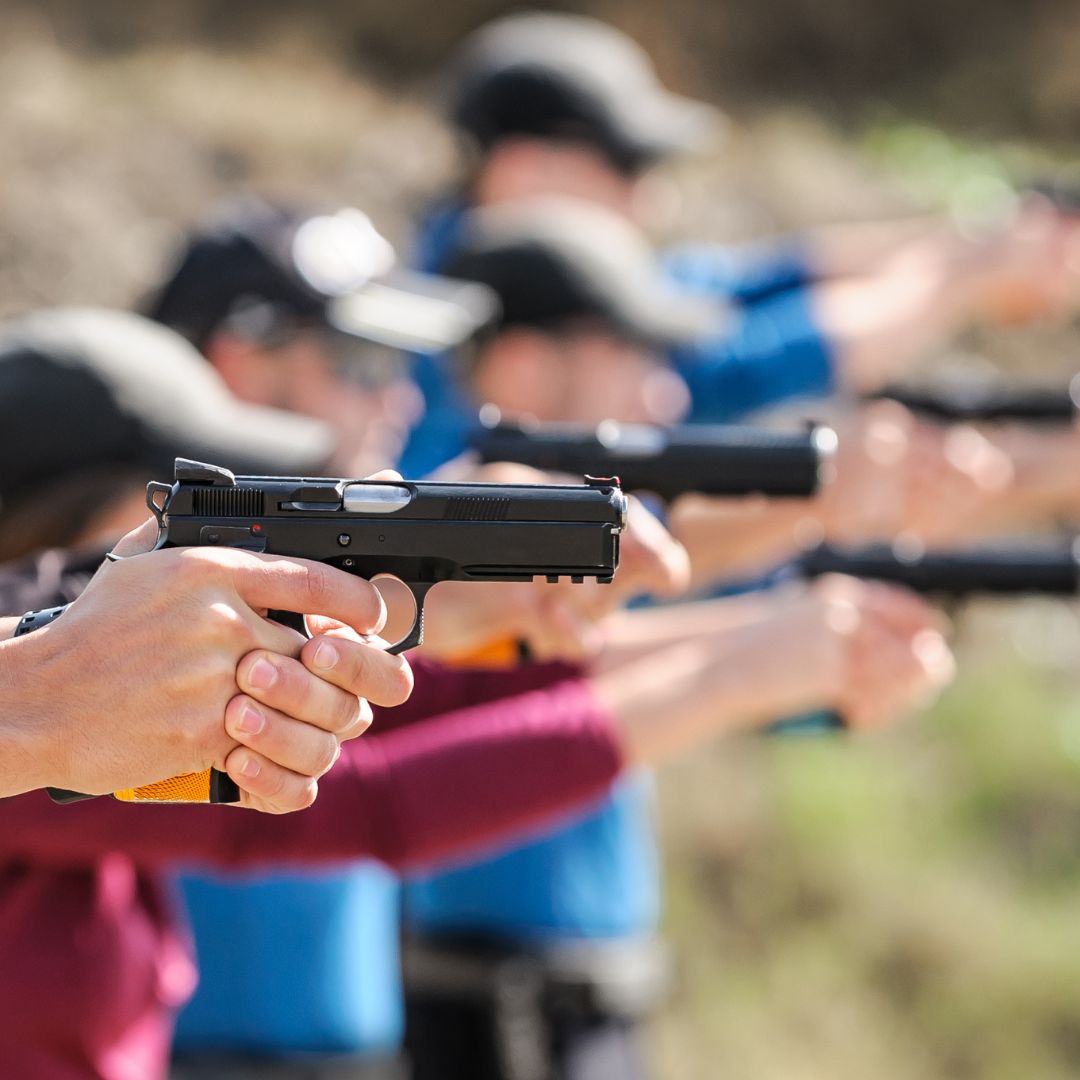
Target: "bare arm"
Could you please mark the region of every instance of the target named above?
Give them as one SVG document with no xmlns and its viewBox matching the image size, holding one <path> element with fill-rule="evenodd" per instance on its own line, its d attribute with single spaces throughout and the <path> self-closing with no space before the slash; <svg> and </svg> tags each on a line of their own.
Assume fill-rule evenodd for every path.
<svg viewBox="0 0 1080 1080">
<path fill-rule="evenodd" d="M 812 228 L 800 233 L 812 275 L 821 279 L 848 277 L 875 272 L 883 264 L 910 244 L 949 235 L 952 230 L 946 219 L 935 215 L 918 214 L 905 217 L 868 221 L 834 223 Z"/>
<path fill-rule="evenodd" d="M 684 752 L 722 732 L 750 728 L 785 715 L 823 708 L 837 709 L 853 729 L 881 726 L 911 706 L 922 703 L 952 676 L 952 660 L 942 636 L 940 618 L 922 600 L 903 591 L 843 578 L 825 578 L 796 596 L 778 596 L 760 608 L 760 618 L 740 620 L 714 632 L 685 638 L 648 655 L 599 673 L 593 678 L 597 695 L 618 720 L 627 759 L 632 762 L 654 764 Z"/>
<path fill-rule="evenodd" d="M 717 580 L 747 578 L 773 567 L 789 558 L 799 550 L 800 538 L 821 534 L 819 505 L 811 500 L 724 499 L 690 495 L 679 499 L 671 508 L 668 523 L 673 535 L 686 549 L 690 556 L 692 587 L 703 587 Z"/>
<path fill-rule="evenodd" d="M 1078 295 L 1077 226 L 1038 200 L 1030 200 L 996 233 L 970 240 L 949 229 L 907 243 L 872 271 L 859 276 L 821 283 L 814 291 L 814 307 L 820 326 L 837 353 L 837 368 L 842 384 L 856 392 L 876 387 L 896 375 L 910 360 L 929 347 L 977 320 L 1008 321 L 1036 316 L 1063 316 L 1075 309 Z"/>
<path fill-rule="evenodd" d="M 990 443 L 1008 456 L 1015 472 L 1009 499 L 996 506 L 989 507 L 979 522 L 985 529 L 1035 521 L 1047 522 L 1057 519 L 1080 520 L 1080 428 L 1042 429 L 1019 425 L 1003 425 L 982 431 Z"/>
</svg>

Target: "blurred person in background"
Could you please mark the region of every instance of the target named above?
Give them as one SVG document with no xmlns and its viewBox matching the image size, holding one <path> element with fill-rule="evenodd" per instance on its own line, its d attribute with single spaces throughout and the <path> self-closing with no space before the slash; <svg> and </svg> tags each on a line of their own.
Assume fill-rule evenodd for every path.
<svg viewBox="0 0 1080 1080">
<path fill-rule="evenodd" d="M 411 378 L 406 350 L 442 352 L 463 342 L 494 315 L 494 297 L 484 288 L 428 274 L 416 274 L 400 267 L 394 249 L 360 210 L 349 208 L 326 212 L 248 197 L 223 204 L 213 218 L 195 231 L 147 305 L 147 314 L 183 335 L 202 353 L 234 393 L 245 401 L 284 407 L 331 424 L 337 438 L 332 467 L 344 476 L 370 471 L 398 458 L 404 439 L 421 415 L 423 403 Z"/>
<path fill-rule="evenodd" d="M 13 1076 L 156 1080 L 163 1075 L 173 1012 L 190 992 L 195 976 L 185 934 L 160 875 L 181 861 L 237 869 L 290 863 L 319 867 L 370 854 L 395 867 L 423 866 L 518 833 L 600 795 L 620 769 L 677 749 L 669 734 L 658 737 L 656 718 L 620 692 L 627 679 L 617 665 L 589 680 L 567 665 L 548 664 L 511 672 L 445 672 L 424 680 L 406 719 L 426 721 L 397 730 L 381 716 L 378 732 L 350 746 L 315 807 L 286 826 L 264 829 L 253 816 L 197 807 L 151 812 L 103 799 L 60 808 L 39 792 L 0 801 L 0 951 L 9 960 L 0 979 L 0 1059 Z M 81 626 L 82 588 L 113 537 L 145 516 L 144 486 L 178 454 L 196 453 L 255 470 L 317 471 L 332 442 L 325 425 L 235 401 L 198 355 L 179 338 L 130 314 L 87 309 L 42 311 L 0 326 L 0 398 L 11 437 L 0 441 L 0 467 L 14 514 L 0 517 L 0 551 L 8 555 L 32 541 L 56 546 L 0 568 L 0 605 L 75 603 L 37 636 L 47 642 L 69 623 Z M 361 687 L 376 704 L 398 704 L 411 686 L 406 665 L 334 620 L 317 619 L 310 643 L 282 626 L 273 630 L 290 642 L 275 657 L 260 649 L 234 675 L 246 693 L 225 710 L 228 732 L 264 756 L 260 778 L 272 780 L 275 768 L 319 774 L 335 756 L 337 737 L 360 733 L 371 716 L 354 695 Z M 293 1001 L 307 960 L 320 972 L 320 930 L 328 930 L 313 907 L 278 914 L 301 919 L 308 948 L 266 988 Z M 381 605 L 369 585 L 348 575 L 330 575 L 326 610 L 334 616 Z M 662 691 L 692 738 L 696 685 L 689 680 Z M 848 644 L 835 635 L 841 662 L 830 683 L 810 670 L 798 691 L 816 700 L 841 686 Z M 345 1054 L 323 1064 L 329 1075 L 379 1075 L 377 1064 Z M 320 985 L 323 1031 L 337 1009 L 351 1016 L 356 999 Z M 236 1001 L 221 1003 L 228 1037 L 250 1045 L 251 1032 Z M 256 938 L 276 939 L 283 924 L 246 911 L 241 926 Z M 244 970 L 238 939 L 215 942 L 213 960 Z M 800 608 L 805 618 L 823 618 L 842 601 L 820 589 L 815 602 Z M 396 936 L 348 922 L 349 941 L 371 934 L 375 948 L 392 949 Z M 754 711 L 736 679 L 727 689 L 743 723 Z M 219 550 L 207 553 L 225 566 L 259 561 L 249 553 Z M 281 734 L 295 720 L 328 728 L 304 739 Z M 139 630 L 157 649 L 171 651 L 156 636 L 152 611 Z M 147 535 L 127 538 L 121 553 L 135 555 Z M 246 1065 L 263 1075 L 274 1063 L 265 1055 Z M 137 571 L 145 560 L 139 555 L 110 573 Z M 56 438 L 55 417 L 71 417 L 62 439 Z M 205 553 L 185 551 L 176 556 L 192 564 Z M 267 807 L 289 792 L 264 791 Z M 56 986 L 64 986 L 64 1009 L 55 1008 Z M 259 674 L 260 664 L 277 674 L 269 683 Z M 182 609 L 193 602 L 190 574 Z M 908 699 L 908 687 L 898 686 L 898 706 Z M 217 608 L 229 594 L 217 583 Z M 32 474 L 31 491 L 14 481 Z M 372 962 L 362 951 L 350 963 Z"/>
<path fill-rule="evenodd" d="M 665 252 L 665 271 L 683 290 L 726 304 L 730 318 L 702 337 L 672 350 L 673 360 L 692 393 L 689 419 L 715 422 L 735 419 L 786 400 L 865 392 L 887 380 L 924 349 L 999 308 L 1001 295 L 1019 287 L 1046 312 L 1064 314 L 1074 309 L 1079 296 L 1078 224 L 1048 210 L 1040 200 L 1032 200 L 1008 225 L 978 241 L 965 240 L 945 224 L 913 239 L 902 229 L 897 243 L 856 245 L 881 255 L 852 259 L 838 252 L 851 246 L 818 233 L 743 250 L 697 242 Z M 723 122 L 714 107 L 673 94 L 660 85 L 646 52 L 619 31 L 590 17 L 553 13 L 519 13 L 494 20 L 466 39 L 444 72 L 447 116 L 465 142 L 466 179 L 460 191 L 435 204 L 419 222 L 414 261 L 422 268 L 437 269 L 455 243 L 465 209 L 558 194 L 595 202 L 648 228 L 658 178 L 653 167 L 671 157 L 705 149 L 717 138 Z M 407 448 L 403 468 L 446 454 L 461 432 L 462 402 L 436 362 L 424 362 L 417 373 L 428 403 L 428 420 Z M 849 261 L 863 272 L 843 273 Z"/>
<path fill-rule="evenodd" d="M 322 876 L 264 877 L 256 881 L 185 880 L 185 892 L 203 959 L 201 988 L 179 1022 L 177 1075 L 247 1075 L 251 1068 L 279 1068 L 287 1075 L 353 1075 L 348 1070 L 392 1071 L 401 1029 L 400 987 L 396 948 L 397 889 L 386 869 L 370 865 Z M 334 322 L 333 309 L 343 296 L 355 313 L 370 283 L 364 274 L 350 280 L 351 289 L 313 297 L 310 273 L 302 280 L 297 268 L 310 218 L 296 209 L 250 205 L 224 213 L 214 226 L 194 236 L 150 308 L 156 316 L 186 333 L 240 393 L 263 399 L 275 393 L 315 411 L 310 384 L 290 397 L 288 372 L 303 344 L 304 365 L 343 325 Z M 707 724 L 700 717 L 701 676 L 669 679 L 665 667 L 649 667 L 657 698 L 623 692 L 628 684 L 617 651 L 598 662 L 594 687 L 624 724 L 634 728 L 649 760 L 672 753 L 716 728 L 756 722 L 767 696 L 771 650 L 764 648 L 765 626 L 811 623 L 815 641 L 841 644 L 836 631 L 822 632 L 821 619 L 849 602 L 829 592 L 832 585 L 810 595 L 801 618 L 785 619 L 778 607 L 746 619 L 703 610 L 696 625 L 656 628 L 653 652 L 706 634 L 710 644 L 693 663 L 695 670 L 722 672 L 725 652 L 751 649 L 759 664 L 743 663 L 761 685 L 755 699 L 732 693 L 730 710 L 715 710 Z M 853 603 L 866 614 L 864 635 L 896 637 L 893 692 L 877 688 L 891 715 L 911 699 L 912 685 L 937 679 L 909 649 L 910 636 L 926 628 L 920 604 L 894 627 L 889 620 L 890 604 L 875 593 Z M 502 593 L 502 631 L 489 610 L 482 618 L 502 636 L 519 632 L 537 652 L 580 651 L 569 640 L 581 618 L 525 606 L 526 619 L 507 624 L 514 605 Z M 350 382 L 358 417 L 371 417 L 386 383 L 371 385 L 391 357 L 372 347 L 373 372 L 323 365 L 315 380 L 350 438 L 356 433 L 332 388 L 333 379 Z M 832 652 L 834 663 L 811 663 L 789 681 L 771 681 L 801 702 L 840 695 L 847 646 Z M 316 217 L 337 266 L 350 265 L 350 249 L 371 240 L 348 214 Z M 461 653 L 460 606 L 441 614 L 436 591 L 427 619 L 429 641 L 451 636 Z M 231 320 L 230 309 L 258 310 L 265 305 L 262 317 L 285 332 L 263 339 L 256 324 Z M 368 345 L 367 327 L 352 320 L 350 361 L 362 370 Z M 629 355 L 611 369 L 619 385 L 636 386 L 638 371 Z M 697 327 L 708 313 L 692 305 L 670 319 Z M 399 445 L 388 422 L 381 424 L 383 455 L 391 455 Z M 636 669 L 643 672 L 641 633 L 625 647 Z M 524 669 L 485 676 L 519 684 L 531 676 Z M 397 328 L 397 342 L 404 345 L 418 322 L 413 311 L 408 324 Z M 541 625 L 545 619 L 563 632 L 542 641 Z M 468 295 L 461 284 L 443 283 L 436 291 Z M 404 380 L 407 362 L 401 357 L 389 373 Z M 870 723 L 868 699 L 851 708 Z M 300 979 L 306 992 L 299 998 L 284 991 Z M 468 606 L 480 594 L 458 591 L 457 601 Z M 662 715 L 671 729 L 661 737 L 653 721 Z M 312 956 L 312 934 L 323 944 Z M 357 403 L 366 383 L 370 400 Z M 817 675 L 832 671 L 824 687 Z"/>
<path fill-rule="evenodd" d="M 409 1050 L 419 1080 L 502 1077 L 624 1077 L 644 1074 L 638 1027 L 663 990 L 664 960 L 654 935 L 659 912 L 659 889 L 647 784 L 639 774 L 625 780 L 599 811 L 493 859 L 407 884 L 406 923 L 412 935 L 405 961 Z M 457 367 L 473 410 L 485 401 L 508 417 L 595 424 L 605 419 L 671 423 L 687 405 L 685 387 L 665 358 L 671 345 L 692 340 L 720 314 L 708 301 L 682 295 L 665 281 L 643 237 L 622 218 L 594 205 L 550 198 L 476 211 L 461 223 L 459 247 L 448 259 L 446 272 L 491 286 L 502 303 L 497 327 Z M 622 626 L 609 631 L 608 649 L 619 649 L 622 629 L 655 647 L 694 632 L 697 617 L 692 606 L 626 613 Z M 814 632 L 796 622 L 777 649 L 773 677 L 784 682 L 813 651 Z M 717 602 L 723 611 L 748 613 L 776 602 L 774 597 Z M 663 683 L 665 674 L 651 663 L 679 664 L 641 653 L 639 677 Z M 805 501 L 787 521 L 789 546 L 795 522 L 823 512 Z M 897 616 L 913 598 L 892 592 L 881 600 Z M 702 713 L 724 715 L 724 706 L 703 693 Z M 934 617 L 920 605 L 922 625 L 929 628 Z M 713 532 L 711 540 L 723 546 L 723 533 Z"/>
<path fill-rule="evenodd" d="M 997 296 L 1019 281 L 1041 296 L 1048 311 L 1067 312 L 1076 300 L 1075 228 L 1032 204 L 1010 228 L 975 244 L 945 228 L 888 242 L 869 260 L 865 249 L 849 269 L 828 237 L 814 236 L 751 252 L 699 244 L 669 252 L 663 261 L 671 283 L 728 309 L 710 332 L 669 348 L 689 393 L 691 420 L 732 420 L 787 400 L 864 392 L 893 375 L 897 367 L 974 319 L 995 314 Z M 461 191 L 433 207 L 419 224 L 416 264 L 437 269 L 462 238 L 469 205 L 496 207 L 525 199 L 560 195 L 589 200 L 632 220 L 647 219 L 652 165 L 705 144 L 718 118 L 707 106 L 672 95 L 659 85 L 644 52 L 618 32 L 591 19 L 555 14 L 524 14 L 499 19 L 478 31 L 462 47 L 447 79 L 450 118 L 468 143 L 467 177 Z M 1005 448 L 971 430 L 950 432 L 921 422 L 898 405 L 875 405 L 841 437 L 841 475 L 850 478 L 818 502 L 836 538 L 857 541 L 913 528 L 928 539 L 949 539 L 1028 512 L 1025 490 L 1056 491 L 1037 507 L 1050 514 L 1062 491 L 1063 463 L 1076 459 L 1076 434 L 1065 437 L 1069 453 L 1022 433 Z M 790 552 L 806 508 L 688 499 L 672 510 L 672 522 L 695 556 L 695 580 L 705 583 L 725 573 L 756 573 Z M 421 922 L 450 924 L 466 909 L 473 929 L 504 929 L 508 914 L 491 910 L 501 882 L 517 881 L 518 895 L 553 896 L 561 889 L 549 879 L 560 867 L 588 866 L 579 830 L 530 849 L 488 881 L 482 872 L 428 889 Z M 657 899 L 654 870 L 641 809 L 628 810 L 626 798 L 594 821 L 594 836 L 608 830 L 607 848 L 622 851 L 625 876 L 596 874 L 592 932 L 609 935 L 633 896 L 642 897 L 630 933 L 652 924 Z M 476 406 L 435 359 L 417 367 L 428 404 L 428 421 L 414 432 L 402 467 L 422 471 L 456 452 Z M 420 1054 L 432 1027 L 448 1032 L 462 1020 L 460 999 L 440 1013 L 437 993 L 428 996 L 415 1046 Z M 541 899 L 510 935 L 523 942 L 550 929 Z M 453 1053 L 425 1053 L 426 1076 L 451 1076 Z M 476 1040 L 461 1039 L 460 1075 L 474 1075 Z M 528 380 L 519 377 L 511 399 L 532 414 Z M 577 420 L 596 398 L 595 392 L 566 403 Z M 1025 475 L 1041 480 L 1022 489 L 1014 482 Z M 581 886 L 560 895 L 583 898 L 591 895 Z M 617 1038 L 610 1074 L 619 1074 Z"/>
</svg>

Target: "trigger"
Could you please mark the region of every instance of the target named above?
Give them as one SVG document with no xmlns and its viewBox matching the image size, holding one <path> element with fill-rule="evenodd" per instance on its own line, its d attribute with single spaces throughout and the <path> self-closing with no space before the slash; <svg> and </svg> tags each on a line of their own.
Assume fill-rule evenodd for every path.
<svg viewBox="0 0 1080 1080">
<path fill-rule="evenodd" d="M 414 598 L 416 613 L 414 624 L 406 636 L 388 647 L 386 651 L 391 655 L 398 655 L 422 644 L 424 632 L 424 604 L 427 593 L 432 586 L 432 583 L 418 584 L 406 583 Z"/>
</svg>

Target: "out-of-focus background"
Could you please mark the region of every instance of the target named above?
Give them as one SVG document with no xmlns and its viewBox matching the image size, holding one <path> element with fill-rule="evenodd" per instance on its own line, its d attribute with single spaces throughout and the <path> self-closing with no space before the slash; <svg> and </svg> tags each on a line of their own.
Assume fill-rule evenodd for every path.
<svg viewBox="0 0 1080 1080">
<path fill-rule="evenodd" d="M 897 732 L 864 741 L 730 741 L 662 776 L 661 799 L 669 878 L 667 924 L 680 958 L 677 994 L 655 1029 L 654 1056 L 664 1080 L 736 1077 L 763 1080 L 1005 1080 L 1080 1076 L 1080 616 L 1072 606 L 1032 601 L 971 605 L 956 613 L 961 679 L 929 716 Z M 396 241 L 407 242 L 409 215 L 456 176 L 456 147 L 438 118 L 435 67 L 461 34 L 512 5 L 497 0 L 324 2 L 175 0 L 0 2 L 0 315 L 66 301 L 129 305 L 157 272 L 182 226 L 199 218 L 216 198 L 240 187 L 362 205 Z M 668 86 L 721 104 L 733 119 L 730 139 L 711 157 L 676 169 L 682 199 L 668 209 L 670 235 L 739 241 L 811 224 L 946 208 L 975 224 L 1007 202 L 1014 178 L 1080 162 L 1080 7 L 1069 0 L 724 0 L 613 1 L 560 6 L 601 16 L 647 43 Z M 1080 336 L 1070 329 L 1033 326 L 963 340 L 961 352 L 1010 370 L 1067 375 L 1080 369 Z"/>
</svg>

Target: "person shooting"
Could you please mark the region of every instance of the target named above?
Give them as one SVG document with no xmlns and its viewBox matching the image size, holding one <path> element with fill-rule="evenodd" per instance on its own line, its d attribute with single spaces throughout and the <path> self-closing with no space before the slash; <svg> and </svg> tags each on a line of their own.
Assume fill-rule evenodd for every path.
<svg viewBox="0 0 1080 1080">
<path fill-rule="evenodd" d="M 317 881 L 295 875 L 254 882 L 186 878 L 184 887 L 205 961 L 199 992 L 179 1023 L 177 1066 L 180 1075 L 243 1075 L 256 1051 L 287 1066 L 299 1050 L 346 1053 L 373 1068 L 391 1068 L 400 1030 L 396 958 L 386 945 L 397 907 L 396 886 L 381 868 L 370 865 L 342 869 Z M 346 333 L 330 319 L 328 294 L 313 294 L 309 280 L 298 277 L 295 240 L 313 211 L 233 206 L 191 237 L 149 308 L 156 316 L 189 335 L 237 392 L 258 397 L 298 389 L 287 400 L 342 425 L 343 439 L 356 439 L 356 418 L 367 418 L 371 433 L 384 432 L 384 450 L 363 461 L 365 469 L 390 460 L 411 417 L 392 408 L 373 413 L 381 398 L 369 380 L 391 369 L 401 396 L 411 395 L 404 358 L 388 369 L 389 354 L 359 326 Z M 617 656 L 585 678 L 594 693 L 615 712 L 627 742 L 626 761 L 642 761 L 680 751 L 717 728 L 755 723 L 772 708 L 834 698 L 857 648 L 838 631 L 819 632 L 849 601 L 902 652 L 920 617 L 892 626 L 880 591 L 841 597 L 832 583 L 814 591 L 790 621 L 795 636 L 815 630 L 818 642 L 828 642 L 829 663 L 814 665 L 770 703 L 730 684 L 731 711 L 700 715 L 700 704 L 708 692 L 696 676 L 656 683 L 662 700 L 627 694 L 627 672 Z M 596 650 L 596 620 L 611 608 L 612 598 L 649 590 L 672 591 L 685 582 L 685 553 L 662 534 L 650 542 L 643 568 L 635 569 L 626 544 L 615 590 L 506 585 L 496 593 L 444 584 L 431 593 L 426 639 L 436 655 L 460 659 L 491 643 L 522 639 L 536 659 L 579 658 Z M 789 620 L 783 606 L 761 613 L 750 631 L 736 617 L 727 622 L 716 613 L 701 617 L 696 632 L 712 641 L 695 665 L 718 672 L 717 660 L 737 643 L 765 663 L 768 628 Z M 311 936 L 302 916 L 314 906 L 322 912 L 320 927 L 353 927 L 352 946 L 328 947 L 307 968 L 313 994 L 300 1003 L 280 995 L 296 956 L 306 952 Z M 635 388 L 617 356 L 599 390 L 625 414 Z M 273 944 L 239 960 L 234 944 L 243 927 L 254 923 L 276 926 Z M 279 334 L 264 337 L 258 323 L 234 320 L 229 313 L 241 305 L 271 308 Z M 899 710 L 910 689 L 906 676 L 873 698 L 890 714 Z M 676 403 L 683 400 L 679 379 L 650 361 L 654 387 L 670 387 Z M 655 718 L 685 716 L 672 737 L 659 738 Z M 358 242 L 355 230 L 336 233 L 338 252 Z M 711 317 L 711 305 L 690 304 L 696 324 Z M 266 987 L 265 994 L 238 993 L 239 981 Z M 515 684 L 529 669 L 509 669 L 499 676 Z M 898 661 L 901 670 L 924 671 L 920 660 Z M 315 213 L 325 231 L 340 216 Z M 320 351 L 329 347 L 346 362 L 331 364 Z M 307 372 L 303 394 L 289 371 Z M 376 373 L 362 371 L 370 347 Z M 636 641 L 626 661 L 638 663 L 640 642 Z M 331 1033 L 326 1030 L 327 1015 L 342 1018 Z M 532 479 L 517 472 L 502 479 Z M 365 293 L 367 278 L 355 290 Z"/>
<path fill-rule="evenodd" d="M 974 322 L 996 318 L 1004 295 L 1023 290 L 1045 316 L 1064 317 L 1075 310 L 1080 293 L 1074 255 L 1080 235 L 1077 220 L 1035 196 L 1000 230 L 972 242 L 941 221 L 915 230 L 874 225 L 820 231 L 744 249 L 696 240 L 664 251 L 661 262 L 671 285 L 725 308 L 728 318 L 694 340 L 672 346 L 672 359 L 691 391 L 691 421 L 732 421 L 784 401 L 865 392 L 895 377 L 927 349 Z M 599 20 L 577 15 L 529 12 L 496 18 L 465 39 L 445 65 L 442 84 L 445 117 L 463 141 L 464 180 L 459 189 L 436 201 L 418 221 L 415 263 L 426 270 L 439 269 L 460 239 L 469 208 L 493 207 L 536 198 L 565 197 L 597 204 L 647 230 L 652 226 L 650 208 L 669 200 L 656 197 L 658 164 L 707 149 L 719 136 L 725 121 L 715 107 L 671 93 L 660 83 L 647 52 L 624 34 Z M 418 371 L 432 420 L 415 438 L 403 466 L 430 455 L 438 440 L 453 441 L 460 424 L 453 393 L 437 367 L 424 364 Z"/>
<path fill-rule="evenodd" d="M 166 461 L 170 436 L 202 451 L 275 468 L 309 468 L 329 451 L 330 435 L 325 426 L 270 409 L 247 408 L 232 400 L 209 372 L 180 363 L 151 373 L 142 384 L 148 416 L 135 425 L 120 404 L 128 368 L 147 350 L 166 359 L 187 353 L 182 342 L 133 317 L 74 311 L 63 315 L 31 316 L 5 325 L 0 340 L 0 453 L 5 461 L 0 486 L 0 560 L 64 542 L 86 544 L 81 555 L 35 568 L 35 577 L 70 573 L 79 584 L 54 600 L 63 604 L 87 589 L 65 617 L 31 635 L 15 637 L 21 613 L 34 606 L 31 590 L 0 590 L 0 609 L 16 615 L 0 624 L 5 755 L 0 795 L 51 786 L 96 793 L 137 786 L 214 766 L 238 784 L 243 805 L 273 812 L 301 809 L 314 802 L 318 778 L 336 757 L 339 739 L 357 736 L 371 718 L 363 689 L 393 683 L 397 700 L 408 696 L 408 666 L 360 640 L 378 632 L 386 615 L 382 599 L 368 583 L 303 562 L 239 552 L 149 552 L 157 536 L 143 528 L 124 538 L 116 552 L 140 557 L 101 567 L 104 535 L 113 540 L 145 517 L 134 496 L 119 497 L 126 483 L 138 489 Z M 350 662 L 332 670 L 312 663 L 322 637 L 306 640 L 263 619 L 267 607 L 286 607 L 344 620 L 355 640 L 343 646 Z M 98 375 L 81 368 L 79 356 L 88 349 L 106 352 L 111 364 Z M 58 390 L 50 413 L 26 409 L 26 392 L 47 395 L 50 386 Z M 263 730 L 251 731 L 242 718 L 258 702 L 269 709 Z M 277 687 L 259 678 L 268 665 L 289 674 Z M 353 653 L 371 654 L 362 664 Z"/>
<path fill-rule="evenodd" d="M 540 1059 L 556 1077 L 580 1076 L 594 1056 L 604 1063 L 602 1076 L 640 1073 L 640 1025 L 662 988 L 654 928 L 659 902 L 646 787 L 639 776 L 626 778 L 598 811 L 493 859 L 419 879 L 406 888 L 407 925 L 412 935 L 405 965 L 409 1017 L 408 1044 L 418 1078 L 515 1077 L 519 1062 Z M 501 298 L 499 322 L 454 370 L 470 409 L 491 404 L 509 421 L 597 424 L 602 421 L 670 423 L 688 403 L 685 388 L 666 358 L 672 346 L 695 338 L 717 309 L 710 302 L 683 296 L 666 284 L 644 239 L 626 222 L 597 206 L 551 199 L 480 210 L 462 221 L 460 245 L 447 261 L 446 272 L 485 284 Z M 623 613 L 605 626 L 606 642 L 594 663 L 597 671 L 625 669 L 618 692 L 641 719 L 663 714 L 664 726 L 645 726 L 660 757 L 689 746 L 712 724 L 755 727 L 824 698 L 845 698 L 841 709 L 856 727 L 875 726 L 897 715 L 891 706 L 921 682 L 944 676 L 938 616 L 902 592 L 861 593 L 839 578 L 802 597 L 755 596 Z M 841 626 L 827 612 L 851 602 L 864 646 L 848 639 L 839 683 L 804 694 L 806 674 L 838 671 L 833 650 L 817 651 Z M 521 963 L 534 972 L 535 993 L 511 1015 L 504 1004 L 499 973 Z M 559 958 L 574 956 L 573 978 L 588 988 L 581 1011 L 548 1009 L 566 978 Z M 609 1006 L 611 986 L 632 974 L 637 991 L 629 1008 Z M 696 705 L 677 712 L 667 695 L 689 681 Z M 787 517 L 786 546 L 795 544 L 790 522 L 810 513 L 807 500 L 796 499 L 795 518 Z M 503 1040 L 520 1023 L 531 1035 L 527 1050 Z M 706 673 L 737 670 L 741 677 L 723 686 Z M 724 548 L 724 530 L 714 529 L 702 544 Z M 760 531 L 752 549 L 762 557 Z M 692 568 L 699 552 L 689 547 Z"/>
</svg>

